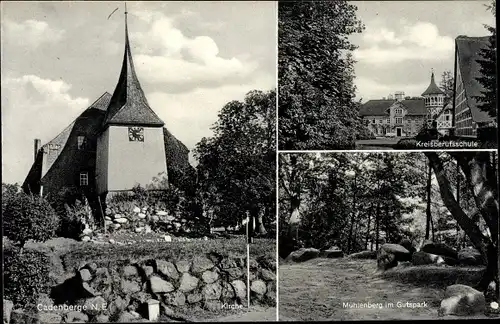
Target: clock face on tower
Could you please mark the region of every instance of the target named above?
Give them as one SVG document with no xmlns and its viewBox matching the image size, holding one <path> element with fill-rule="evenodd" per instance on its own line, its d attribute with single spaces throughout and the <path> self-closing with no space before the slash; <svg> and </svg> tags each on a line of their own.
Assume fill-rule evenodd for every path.
<svg viewBox="0 0 500 324">
<path fill-rule="evenodd" d="M 129 141 L 137 141 L 144 142 L 144 128 L 142 127 L 129 127 L 128 130 Z"/>
</svg>

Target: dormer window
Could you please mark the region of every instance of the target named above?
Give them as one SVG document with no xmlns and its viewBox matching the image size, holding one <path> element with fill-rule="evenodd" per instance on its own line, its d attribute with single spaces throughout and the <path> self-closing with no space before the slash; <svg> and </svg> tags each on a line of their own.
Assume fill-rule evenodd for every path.
<svg viewBox="0 0 500 324">
<path fill-rule="evenodd" d="M 397 115 L 401 115 L 402 113 L 402 109 L 401 108 L 397 108 L 396 110 L 395 108 L 395 114 Z"/>
<path fill-rule="evenodd" d="M 80 186 L 88 186 L 88 172 L 80 172 L 79 179 Z"/>
</svg>

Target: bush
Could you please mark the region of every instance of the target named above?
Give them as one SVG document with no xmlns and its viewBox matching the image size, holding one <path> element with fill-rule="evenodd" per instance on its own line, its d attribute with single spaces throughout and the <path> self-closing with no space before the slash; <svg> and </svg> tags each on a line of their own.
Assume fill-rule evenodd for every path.
<svg viewBox="0 0 500 324">
<path fill-rule="evenodd" d="M 84 194 L 78 188 L 70 187 L 66 187 L 53 196 L 48 196 L 47 199 L 59 217 L 60 221 L 60 225 L 57 231 L 57 236 L 75 239 L 79 239 L 84 227 L 82 220 L 83 214 L 87 212 L 80 201 L 85 198 Z"/>
<path fill-rule="evenodd" d="M 13 301 L 16 306 L 23 307 L 31 303 L 35 303 L 41 293 L 49 293 L 50 287 L 49 275 L 50 269 L 50 260 L 43 252 L 31 250 L 22 250 L 16 253 L 9 253 L 9 256 L 4 259 L 4 290 L 5 298 Z"/>
<path fill-rule="evenodd" d="M 54 210 L 46 200 L 40 197 L 30 196 L 23 193 L 19 193 L 8 201 L 3 212 L 4 224 L 4 235 L 13 240 L 24 244 L 27 240 L 44 241 L 56 236 L 56 232 L 59 226 L 59 219 Z"/>
</svg>

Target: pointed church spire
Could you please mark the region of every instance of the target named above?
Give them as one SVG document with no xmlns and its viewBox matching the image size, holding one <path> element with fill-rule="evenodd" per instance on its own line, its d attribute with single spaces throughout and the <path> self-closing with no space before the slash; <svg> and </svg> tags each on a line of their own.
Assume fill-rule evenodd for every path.
<svg viewBox="0 0 500 324">
<path fill-rule="evenodd" d="M 125 46 L 122 67 L 118 82 L 107 110 L 104 125 L 112 124 L 135 125 L 163 126 L 164 122 L 160 119 L 150 107 L 138 79 L 136 74 L 132 57 L 128 31 L 128 12 L 125 2 Z"/>
<path fill-rule="evenodd" d="M 444 94 L 444 92 L 436 85 L 434 75 L 434 71 L 432 68 L 431 73 L 431 80 L 430 84 L 426 90 L 422 94 L 422 96 L 430 95 L 435 94 Z"/>
</svg>

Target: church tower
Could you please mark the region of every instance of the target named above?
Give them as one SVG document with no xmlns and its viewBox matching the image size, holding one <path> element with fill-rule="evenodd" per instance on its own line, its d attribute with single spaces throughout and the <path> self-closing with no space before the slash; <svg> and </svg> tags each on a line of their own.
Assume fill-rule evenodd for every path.
<svg viewBox="0 0 500 324">
<path fill-rule="evenodd" d="M 100 195 L 112 192 L 131 190 L 137 184 L 144 186 L 161 173 L 167 174 L 167 170 L 163 130 L 164 123 L 150 107 L 137 77 L 133 62 L 128 33 L 127 12 L 125 7 L 125 45 L 123 61 L 119 79 L 107 109 L 101 131 L 97 141 L 96 168 L 96 175 L 97 193 Z"/>
<path fill-rule="evenodd" d="M 427 112 L 426 117 L 428 127 L 432 127 L 433 122 L 438 114 L 442 110 L 444 105 L 445 93 L 436 85 L 434 75 L 432 71 L 430 84 L 426 90 L 421 94 L 424 98 L 425 102 L 425 107 Z"/>
</svg>

